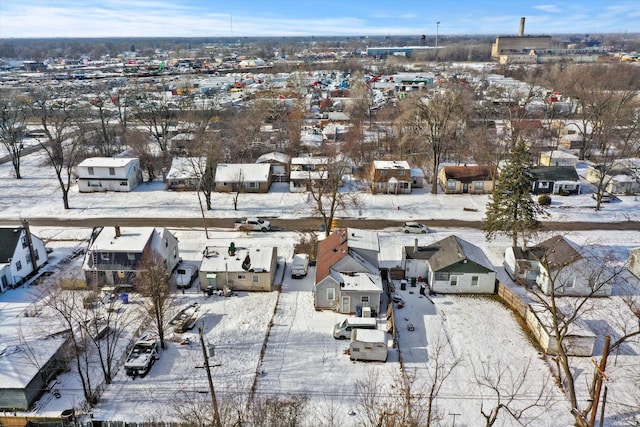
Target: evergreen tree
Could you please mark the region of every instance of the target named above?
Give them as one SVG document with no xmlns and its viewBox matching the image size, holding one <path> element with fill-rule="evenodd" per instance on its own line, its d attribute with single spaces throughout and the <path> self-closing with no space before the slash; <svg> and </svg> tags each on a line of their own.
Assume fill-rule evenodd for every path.
<svg viewBox="0 0 640 427">
<path fill-rule="evenodd" d="M 488 240 L 495 238 L 499 233 L 511 238 L 514 247 L 518 245 L 518 239 L 521 238 L 524 247 L 529 237 L 540 229 L 541 225 L 537 218 L 546 214 L 544 209 L 531 198 L 532 182 L 529 172 L 531 165 L 529 150 L 524 141 L 520 140 L 515 146 L 510 154 L 506 164 L 501 170 L 487 205 L 486 216 L 483 223 L 483 229 Z"/>
</svg>

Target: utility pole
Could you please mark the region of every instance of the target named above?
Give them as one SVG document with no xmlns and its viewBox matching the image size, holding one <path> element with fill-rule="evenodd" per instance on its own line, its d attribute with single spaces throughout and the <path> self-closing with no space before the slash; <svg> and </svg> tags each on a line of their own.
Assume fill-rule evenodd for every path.
<svg viewBox="0 0 640 427">
<path fill-rule="evenodd" d="M 222 427 L 219 414 L 216 396 L 213 383 L 210 369 L 208 349 L 205 345 L 205 342 L 203 336 L 203 330 L 202 326 L 199 326 L 199 336 L 204 358 L 204 362 L 211 396 L 212 400 L 213 412 L 213 423 L 214 427 Z"/>
<path fill-rule="evenodd" d="M 605 342 L 604 346 L 603 355 L 599 366 L 596 366 L 596 388 L 592 407 L 590 416 L 589 427 L 594 427 L 595 423 L 601 390 L 602 386 L 603 378 L 606 378 L 605 372 L 606 364 L 610 346 L 610 336 L 607 335 L 605 338 Z"/>
</svg>

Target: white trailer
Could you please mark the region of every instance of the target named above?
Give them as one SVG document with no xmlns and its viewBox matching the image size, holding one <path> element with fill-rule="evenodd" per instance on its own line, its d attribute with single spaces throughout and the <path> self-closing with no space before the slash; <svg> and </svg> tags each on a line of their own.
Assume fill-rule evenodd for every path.
<svg viewBox="0 0 640 427">
<path fill-rule="evenodd" d="M 349 348 L 350 360 L 371 361 L 379 361 L 386 362 L 387 356 L 386 332 L 381 330 L 359 329 L 353 329 Z"/>
</svg>

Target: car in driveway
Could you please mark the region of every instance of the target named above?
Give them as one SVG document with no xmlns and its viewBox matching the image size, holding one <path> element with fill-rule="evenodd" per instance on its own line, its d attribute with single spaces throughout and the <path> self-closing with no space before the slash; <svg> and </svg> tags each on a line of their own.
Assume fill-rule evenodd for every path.
<svg viewBox="0 0 640 427">
<path fill-rule="evenodd" d="M 429 229 L 426 225 L 416 222 L 405 222 L 402 227 L 402 231 L 405 233 L 424 234 L 429 233 Z"/>
</svg>

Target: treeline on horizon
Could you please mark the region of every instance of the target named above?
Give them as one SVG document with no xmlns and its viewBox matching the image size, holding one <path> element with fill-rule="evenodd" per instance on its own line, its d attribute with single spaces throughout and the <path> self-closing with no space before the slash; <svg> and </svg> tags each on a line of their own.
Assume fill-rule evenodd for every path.
<svg viewBox="0 0 640 427">
<path fill-rule="evenodd" d="M 435 46 L 435 35 L 409 35 L 405 36 L 318 36 L 292 37 L 163 37 L 115 38 L 30 38 L 0 39 L 0 58 L 4 60 L 27 60 L 40 61 L 52 58 L 77 59 L 84 55 L 96 60 L 106 56 L 116 57 L 124 52 L 134 51 L 142 56 L 153 56 L 157 50 L 175 52 L 177 56 L 205 46 L 215 46 L 207 54 L 231 53 L 262 58 L 266 60 L 273 58 L 276 52 L 279 56 L 286 55 L 293 55 L 306 51 L 315 51 L 336 49 L 354 52 L 364 51 L 368 47 L 397 46 Z M 495 35 L 476 35 L 454 36 L 440 35 L 438 39 L 440 60 L 465 61 L 481 61 L 490 60 L 491 43 L 495 40 Z M 589 35 L 590 40 L 598 39 L 603 45 L 612 47 L 617 50 L 631 52 L 640 50 L 640 35 L 618 34 L 620 35 Z M 558 43 L 579 43 L 586 38 L 584 34 L 553 35 Z M 197 56 L 206 56 L 206 51 Z"/>
</svg>

